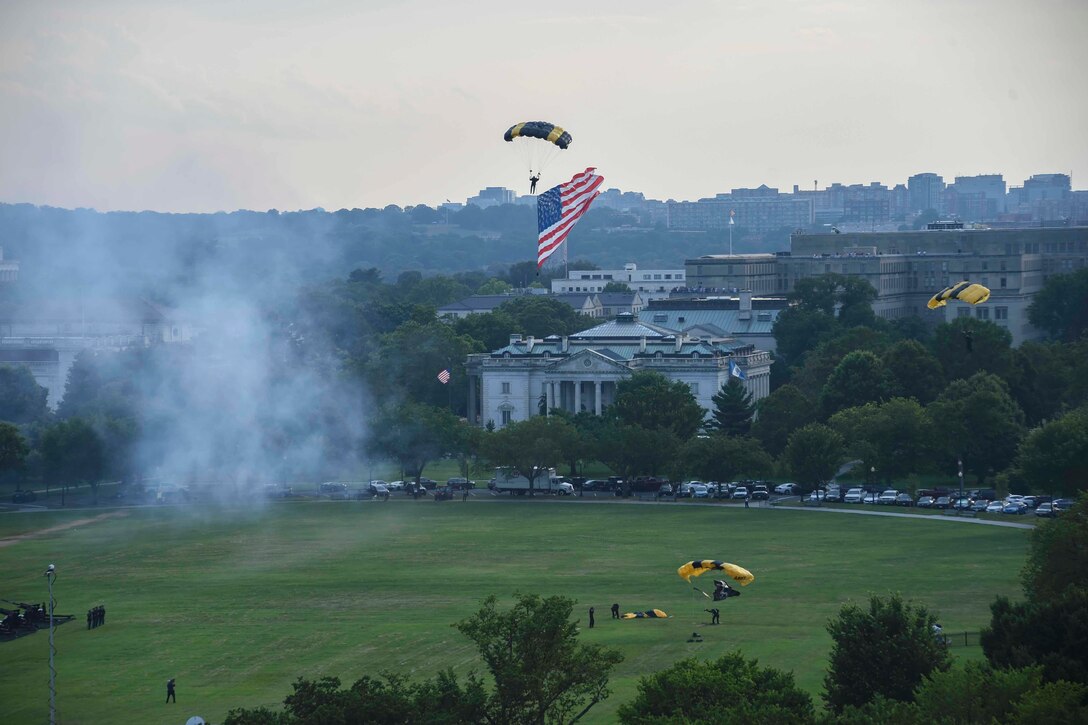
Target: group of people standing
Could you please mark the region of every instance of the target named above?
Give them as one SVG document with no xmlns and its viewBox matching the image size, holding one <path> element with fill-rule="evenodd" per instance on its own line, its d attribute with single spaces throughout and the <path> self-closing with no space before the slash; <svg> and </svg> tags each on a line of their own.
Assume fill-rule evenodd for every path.
<svg viewBox="0 0 1088 725">
<path fill-rule="evenodd" d="M 87 611 L 87 630 L 92 629 L 104 624 L 105 620 L 105 609 L 104 605 L 99 605 Z"/>
<path fill-rule="evenodd" d="M 621 619 L 619 611 L 619 604 L 614 602 L 611 606 L 611 611 L 612 619 Z M 595 607 L 590 607 L 588 612 L 589 616 L 589 628 L 593 628 L 595 625 Z"/>
</svg>

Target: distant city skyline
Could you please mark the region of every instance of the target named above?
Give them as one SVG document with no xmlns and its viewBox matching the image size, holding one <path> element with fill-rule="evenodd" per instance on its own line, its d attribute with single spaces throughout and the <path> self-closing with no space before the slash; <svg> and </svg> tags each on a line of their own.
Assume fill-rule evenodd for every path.
<svg viewBox="0 0 1088 725">
<path fill-rule="evenodd" d="M 600 169 L 607 187 L 643 192 L 652 199 L 693 200 L 764 184 L 784 191 L 876 181 L 893 186 L 922 171 L 953 178 L 1001 172 L 1011 187 L 1034 174 L 1070 174 L 1076 190 L 1088 176 L 1088 101 L 1079 75 L 1088 58 L 1079 36 L 1088 23 L 1088 3 L 1060 0 L 1035 3 L 919 0 L 908 4 L 864 0 L 680 1 L 665 6 L 648 0 L 520 6 L 488 1 L 459 7 L 431 0 L 401 3 L 320 0 L 303 5 L 277 0 L 261 3 L 259 12 L 228 3 L 107 0 L 89 5 L 68 0 L 44 3 L 15 0 L 0 10 L 0 201 L 107 210 L 210 211 L 374 207 L 463 200 L 490 185 L 528 192 L 527 170 L 501 133 L 516 120 L 551 120 L 569 129 L 575 141 L 545 169 L 544 189 L 591 165 Z"/>
</svg>

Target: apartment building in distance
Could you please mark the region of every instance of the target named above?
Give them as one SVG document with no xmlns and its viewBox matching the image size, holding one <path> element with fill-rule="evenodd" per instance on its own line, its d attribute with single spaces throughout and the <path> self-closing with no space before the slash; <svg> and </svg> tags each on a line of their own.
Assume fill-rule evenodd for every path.
<svg viewBox="0 0 1088 725">
<path fill-rule="evenodd" d="M 672 291 L 684 288 L 686 284 L 684 269 L 649 269 L 639 270 L 636 263 L 626 263 L 622 269 L 582 270 L 569 270 L 566 278 L 553 279 L 551 283 L 552 294 L 571 293 L 601 293 L 609 282 L 619 282 L 625 284 L 644 301 L 667 298 Z"/>
</svg>

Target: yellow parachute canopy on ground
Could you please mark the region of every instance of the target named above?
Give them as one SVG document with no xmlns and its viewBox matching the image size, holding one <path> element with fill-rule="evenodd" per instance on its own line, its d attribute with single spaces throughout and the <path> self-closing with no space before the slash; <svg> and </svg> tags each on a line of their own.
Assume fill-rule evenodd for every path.
<svg viewBox="0 0 1088 725">
<path fill-rule="evenodd" d="M 982 303 L 988 300 L 990 295 L 990 290 L 981 284 L 973 283 L 965 280 L 942 290 L 933 296 L 927 303 L 928 309 L 934 309 L 946 305 L 948 300 L 957 299 L 974 305 Z"/>
<path fill-rule="evenodd" d="M 730 563 L 713 560 L 694 560 L 687 563 L 678 568 L 677 572 L 679 576 L 690 582 L 692 576 L 699 576 L 707 571 L 723 571 L 730 577 L 744 586 L 754 581 L 754 576 L 747 569 Z"/>
<path fill-rule="evenodd" d="M 622 619 L 651 618 L 668 618 L 668 615 L 663 611 L 659 609 L 652 609 L 642 612 L 630 612 L 622 615 Z"/>
</svg>

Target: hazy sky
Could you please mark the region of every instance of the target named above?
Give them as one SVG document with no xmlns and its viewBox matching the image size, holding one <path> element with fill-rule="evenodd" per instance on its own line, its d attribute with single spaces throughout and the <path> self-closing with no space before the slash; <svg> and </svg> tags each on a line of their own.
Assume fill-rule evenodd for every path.
<svg viewBox="0 0 1088 725">
<path fill-rule="evenodd" d="M 228 2 L 224 0 L 5 0 L 0 6 L 0 201 L 117 209 L 186 211 L 363 207 L 462 200 L 487 184 L 528 191 L 523 161 L 500 136 L 516 120 L 550 120 L 570 129 L 575 142 L 546 169 L 545 188 L 590 165 L 598 166 L 608 185 L 661 198 L 694 199 L 741 186 L 881 182 L 892 184 L 923 170 L 951 176 L 1001 172 L 1012 186 L 1033 173 L 1072 172 L 1074 188 L 1088 188 L 1088 43 L 1088 3 L 1083 0 L 839 0 L 652 0 L 535 3 L 355 0 Z"/>
</svg>

